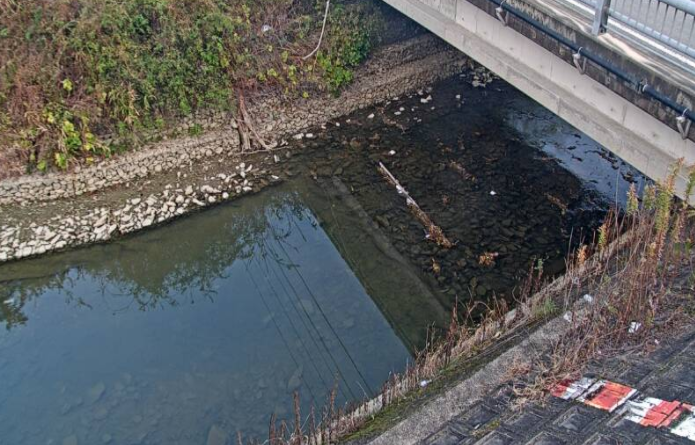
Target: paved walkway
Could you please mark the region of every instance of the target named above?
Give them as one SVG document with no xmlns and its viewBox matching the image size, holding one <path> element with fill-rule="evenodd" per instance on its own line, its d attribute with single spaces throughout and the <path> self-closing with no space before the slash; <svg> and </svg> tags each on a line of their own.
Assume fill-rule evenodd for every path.
<svg viewBox="0 0 695 445">
<path fill-rule="evenodd" d="M 629 356 L 593 364 L 586 372 L 584 382 L 568 382 L 558 387 L 544 405 L 533 404 L 520 410 L 511 409 L 514 399 L 510 385 L 499 388 L 489 397 L 450 421 L 441 429 L 424 440 L 420 445 L 447 445 L 478 444 L 483 445 L 532 444 L 536 445 L 555 444 L 589 444 L 593 445 L 626 444 L 664 445 L 671 444 L 695 444 L 695 418 L 691 409 L 695 402 L 695 326 L 679 337 L 661 345 L 657 350 L 646 356 Z M 606 381 L 614 384 L 605 385 Z"/>
</svg>

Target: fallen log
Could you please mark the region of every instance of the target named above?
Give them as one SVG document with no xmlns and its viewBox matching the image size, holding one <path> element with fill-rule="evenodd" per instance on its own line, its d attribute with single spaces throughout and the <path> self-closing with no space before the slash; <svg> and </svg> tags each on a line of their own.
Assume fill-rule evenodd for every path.
<svg viewBox="0 0 695 445">
<path fill-rule="evenodd" d="M 430 218 L 421 208 L 389 170 L 385 167 L 383 163 L 379 162 L 378 169 L 385 179 L 395 187 L 399 194 L 403 195 L 406 199 L 406 203 L 413 214 L 425 228 L 427 232 L 427 239 L 436 242 L 438 245 L 447 249 L 452 248 L 454 245 L 444 234 L 442 229 L 433 222 Z"/>
</svg>

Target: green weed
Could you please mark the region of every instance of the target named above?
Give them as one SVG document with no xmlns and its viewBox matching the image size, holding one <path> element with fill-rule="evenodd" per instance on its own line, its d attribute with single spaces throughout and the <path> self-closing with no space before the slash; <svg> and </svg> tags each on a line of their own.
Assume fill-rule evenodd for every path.
<svg viewBox="0 0 695 445">
<path fill-rule="evenodd" d="M 55 166 L 63 169 L 74 159 L 86 159 L 111 153 L 136 144 L 138 134 L 165 130 L 163 123 L 204 110 L 234 112 L 237 89 L 275 88 L 287 94 L 307 97 L 310 91 L 329 90 L 336 94 L 354 79 L 353 69 L 367 57 L 384 22 L 376 5 L 372 1 L 352 2 L 345 0 L 333 2 L 326 38 L 316 59 L 302 60 L 316 42 L 314 38 L 322 23 L 324 2 L 317 0 L 196 0 L 186 2 L 171 0 L 39 0 L 20 2 L 0 0 L 0 122 L 0 147 L 19 147 L 27 151 L 32 167 L 42 170 Z M 106 147 L 98 141 L 98 133 L 118 136 L 112 147 Z M 262 31 L 268 23 L 271 31 Z"/>
</svg>

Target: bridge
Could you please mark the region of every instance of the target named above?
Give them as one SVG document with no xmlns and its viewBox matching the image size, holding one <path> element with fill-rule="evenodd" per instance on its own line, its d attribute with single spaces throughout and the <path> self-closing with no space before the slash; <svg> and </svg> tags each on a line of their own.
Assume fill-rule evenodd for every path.
<svg viewBox="0 0 695 445">
<path fill-rule="evenodd" d="M 681 158 L 687 166 L 695 164 L 695 103 L 695 0 L 383 0 L 388 4 L 422 25 L 592 138 L 652 179 L 663 180 Z M 688 172 L 684 166 L 678 174 L 676 189 L 679 196 L 684 198 Z"/>
</svg>

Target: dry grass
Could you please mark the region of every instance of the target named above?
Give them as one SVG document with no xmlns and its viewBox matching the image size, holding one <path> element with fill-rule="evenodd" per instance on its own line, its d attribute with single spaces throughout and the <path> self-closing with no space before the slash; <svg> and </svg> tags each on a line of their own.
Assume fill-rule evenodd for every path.
<svg viewBox="0 0 695 445">
<path fill-rule="evenodd" d="M 560 380 L 578 375 L 590 362 L 626 354 L 648 351 L 658 344 L 658 338 L 667 337 L 681 325 L 692 322 L 693 292 L 693 271 L 695 234 L 694 213 L 688 202 L 676 203 L 673 198 L 675 168 L 674 173 L 664 182 L 647 189 L 640 205 L 634 188 L 629 191 L 627 213 L 622 218 L 615 212 L 610 213 L 599 231 L 594 255 L 587 258 L 588 247 L 584 246 L 578 250 L 569 265 L 567 276 L 571 278 L 565 291 L 564 304 L 571 327 L 568 333 L 552 344 L 549 353 L 535 359 L 532 365 L 515 379 L 521 383 L 517 391 L 521 401 L 541 399 L 547 394 L 547 390 Z M 590 304 L 586 304 L 580 309 L 570 306 L 572 297 L 588 291 Z M 695 167 L 691 171 L 690 188 L 695 184 Z"/>
</svg>

